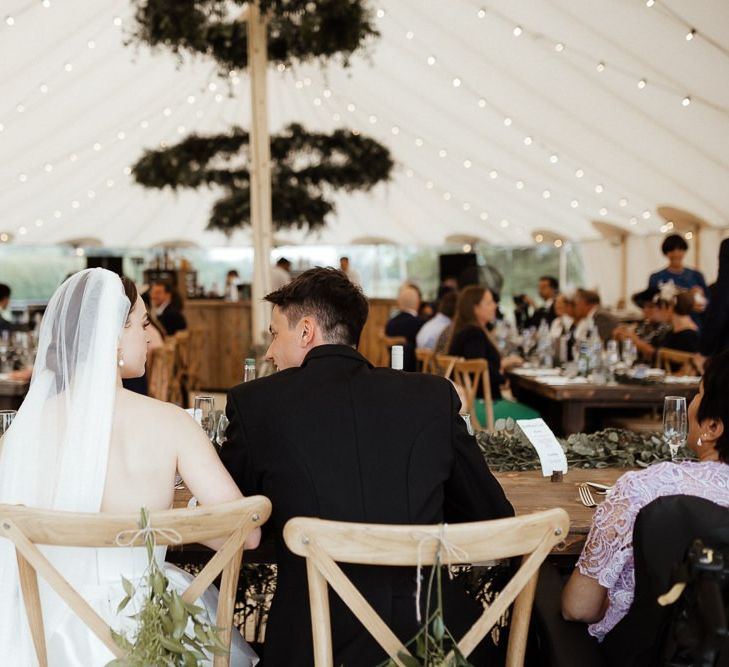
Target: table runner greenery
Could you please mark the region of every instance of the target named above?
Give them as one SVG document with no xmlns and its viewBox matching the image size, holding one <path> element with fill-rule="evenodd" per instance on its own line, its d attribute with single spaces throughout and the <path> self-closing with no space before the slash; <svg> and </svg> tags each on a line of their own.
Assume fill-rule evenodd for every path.
<svg viewBox="0 0 729 667">
<path fill-rule="evenodd" d="M 670 451 L 658 432 L 636 432 L 610 428 L 590 434 L 579 433 L 571 435 L 565 439 L 559 439 L 570 467 L 589 468 L 600 468 L 609 467 L 620 468 L 647 467 L 653 463 L 670 460 Z M 541 468 L 536 451 L 521 432 L 517 429 L 491 432 L 479 432 L 475 437 L 490 468 L 497 472 L 533 470 Z M 681 456 L 691 456 L 687 449 Z"/>
</svg>

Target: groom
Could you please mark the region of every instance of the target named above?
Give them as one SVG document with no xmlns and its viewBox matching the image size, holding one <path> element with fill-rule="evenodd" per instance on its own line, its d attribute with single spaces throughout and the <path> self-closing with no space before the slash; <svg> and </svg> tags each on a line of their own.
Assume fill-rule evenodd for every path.
<svg viewBox="0 0 729 667">
<path fill-rule="evenodd" d="M 276 534 L 278 582 L 266 630 L 265 667 L 301 667 L 313 664 L 310 613 L 304 560 L 287 550 L 281 534 L 287 520 L 298 515 L 342 521 L 409 524 L 427 524 L 494 519 L 513 515 L 513 510 L 458 413 L 460 402 L 450 383 L 440 377 L 375 368 L 355 350 L 369 312 L 363 291 L 338 270 L 315 267 L 266 297 L 273 305 L 270 329 L 272 340 L 267 355 L 281 372 L 236 387 L 228 394 L 227 413 L 230 425 L 221 458 L 245 495 L 264 494 L 272 500 L 273 512 L 269 525 Z M 346 565 L 344 570 L 382 618 L 404 642 L 417 633 L 414 604 L 415 576 L 413 568 L 378 568 Z M 333 592 L 330 598 L 335 665 L 372 666 L 387 657 L 369 634 Z M 457 637 L 475 620 L 481 609 L 448 581 L 445 585 L 446 624 Z"/>
</svg>

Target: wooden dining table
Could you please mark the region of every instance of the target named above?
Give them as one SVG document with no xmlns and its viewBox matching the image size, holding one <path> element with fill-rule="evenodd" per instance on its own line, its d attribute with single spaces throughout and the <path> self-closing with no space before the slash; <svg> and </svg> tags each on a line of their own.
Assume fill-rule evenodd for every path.
<svg viewBox="0 0 729 667">
<path fill-rule="evenodd" d="M 645 384 L 593 383 L 578 379 L 570 380 L 552 373 L 539 374 L 535 369 L 514 369 L 508 373 L 509 384 L 513 395 L 517 400 L 536 409 L 555 432 L 566 435 L 585 431 L 587 410 L 594 410 L 618 412 L 636 408 L 651 408 L 662 409 L 665 396 L 684 396 L 689 402 L 699 390 L 699 379 L 677 380 Z"/>
<path fill-rule="evenodd" d="M 514 508 L 517 515 L 521 515 L 552 508 L 560 507 L 566 510 L 570 518 L 570 530 L 564 541 L 553 550 L 552 555 L 567 556 L 573 557 L 581 552 L 592 522 L 595 509 L 585 507 L 581 502 L 578 495 L 578 484 L 588 481 L 611 485 L 627 470 L 616 468 L 586 469 L 575 468 L 568 471 L 561 482 L 552 482 L 550 477 L 543 477 L 542 470 L 494 473 Z M 248 562 L 274 562 L 275 558 L 272 545 L 264 542 L 259 549 L 253 551 L 245 557 Z M 183 487 L 175 490 L 174 508 L 187 507 L 192 495 Z M 601 502 L 606 496 L 594 494 L 596 502 Z"/>
<path fill-rule="evenodd" d="M 15 380 L 4 377 L 0 379 L 0 410 L 17 410 L 20 406 L 24 398 L 28 391 L 30 383 L 26 380 Z"/>
</svg>

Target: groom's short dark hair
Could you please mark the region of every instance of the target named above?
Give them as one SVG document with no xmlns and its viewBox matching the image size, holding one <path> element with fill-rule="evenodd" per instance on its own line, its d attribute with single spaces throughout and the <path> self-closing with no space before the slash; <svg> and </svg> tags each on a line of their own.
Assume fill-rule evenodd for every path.
<svg viewBox="0 0 729 667">
<path fill-rule="evenodd" d="M 306 271 L 284 286 L 266 296 L 265 300 L 279 307 L 292 328 L 305 314 L 315 318 L 321 327 L 324 338 L 327 343 L 350 345 L 356 347 L 368 315 L 368 303 L 361 289 L 350 281 L 342 271 L 331 268 L 317 267 Z"/>
</svg>

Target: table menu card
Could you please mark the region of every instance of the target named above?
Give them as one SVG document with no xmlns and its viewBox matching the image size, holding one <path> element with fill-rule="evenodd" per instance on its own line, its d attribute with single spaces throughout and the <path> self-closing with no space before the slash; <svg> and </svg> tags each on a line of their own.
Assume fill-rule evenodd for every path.
<svg viewBox="0 0 729 667">
<path fill-rule="evenodd" d="M 544 476 L 549 476 L 555 471 L 567 472 L 568 466 L 565 454 L 560 444 L 543 419 L 518 420 L 516 422 L 529 441 L 534 447 L 539 457 Z"/>
</svg>

